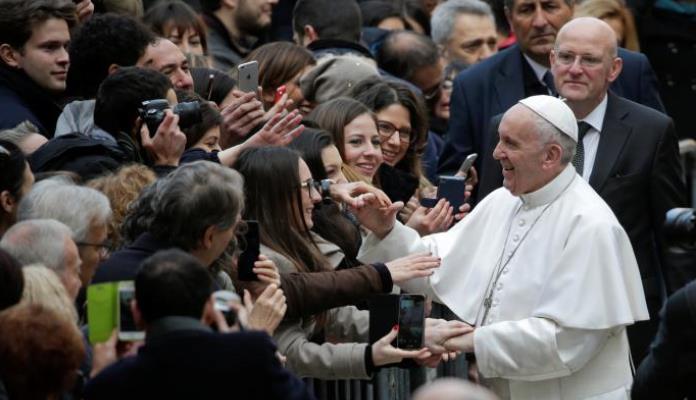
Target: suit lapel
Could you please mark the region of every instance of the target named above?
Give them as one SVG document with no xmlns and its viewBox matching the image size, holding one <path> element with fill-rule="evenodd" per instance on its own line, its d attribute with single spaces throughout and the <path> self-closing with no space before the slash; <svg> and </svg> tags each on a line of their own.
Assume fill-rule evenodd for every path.
<svg viewBox="0 0 696 400">
<path fill-rule="evenodd" d="M 517 45 L 510 49 L 505 59 L 501 60 L 501 67 L 495 77 L 494 87 L 496 92 L 496 96 L 498 109 L 491 112 L 491 116 L 504 112 L 521 99 L 525 98 L 524 91 L 524 78 L 522 73 L 523 69 L 522 62 L 524 62 L 522 54 Z"/>
<path fill-rule="evenodd" d="M 624 147 L 632 131 L 631 127 L 625 124 L 623 120 L 629 112 L 624 106 L 623 108 L 622 100 L 615 95 L 609 92 L 608 97 L 607 109 L 605 114 L 603 126 L 599 141 L 598 148 L 592 173 L 589 182 L 596 192 L 600 193 L 616 162 L 620 158 Z"/>
</svg>

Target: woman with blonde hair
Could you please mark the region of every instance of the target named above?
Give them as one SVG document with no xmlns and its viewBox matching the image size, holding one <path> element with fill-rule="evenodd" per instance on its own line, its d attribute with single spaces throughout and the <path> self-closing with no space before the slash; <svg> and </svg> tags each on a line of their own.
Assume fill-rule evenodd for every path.
<svg viewBox="0 0 696 400">
<path fill-rule="evenodd" d="M 632 51 L 640 52 L 640 49 L 637 32 L 633 15 L 623 0 L 585 0 L 575 7 L 574 17 L 595 17 L 602 20 L 611 26 L 616 34 L 618 45 Z"/>
<path fill-rule="evenodd" d="M 38 264 L 33 264 L 22 268 L 25 284 L 21 299 L 19 304 L 33 304 L 40 305 L 55 312 L 61 316 L 66 318 L 72 322 L 77 326 L 78 318 L 77 312 L 74 303 L 74 299 L 70 298 L 67 291 L 62 283 L 56 273 L 42 265 Z"/>
</svg>

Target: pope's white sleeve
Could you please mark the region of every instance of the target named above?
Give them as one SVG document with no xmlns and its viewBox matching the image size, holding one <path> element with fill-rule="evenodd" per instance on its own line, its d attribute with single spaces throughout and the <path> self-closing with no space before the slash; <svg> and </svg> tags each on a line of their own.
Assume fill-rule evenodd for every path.
<svg viewBox="0 0 696 400">
<path fill-rule="evenodd" d="M 499 322 L 477 328 L 474 334 L 474 349 L 479 371 L 484 377 L 491 378 L 495 377 L 531 381 L 551 379 L 569 375 L 581 368 L 601 349 L 609 335 L 610 330 L 587 330 L 562 328 L 552 321 L 544 318 L 531 317 L 523 320 Z"/>
</svg>

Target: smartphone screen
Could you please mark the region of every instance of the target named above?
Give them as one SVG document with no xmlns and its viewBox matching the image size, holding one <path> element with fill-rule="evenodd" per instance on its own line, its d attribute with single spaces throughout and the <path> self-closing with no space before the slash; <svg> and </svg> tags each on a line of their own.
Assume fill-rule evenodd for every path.
<svg viewBox="0 0 696 400">
<path fill-rule="evenodd" d="M 423 296 L 417 295 L 401 295 L 399 302 L 399 330 L 397 340 L 397 346 L 402 349 L 419 349 L 423 346 L 424 325 L 425 313 L 424 304 L 425 300 Z"/>
<path fill-rule="evenodd" d="M 247 92 L 256 92 L 258 89 L 258 76 L 259 72 L 258 67 L 258 61 L 251 61 L 249 62 L 238 65 L 238 86 L 240 91 Z"/>
<path fill-rule="evenodd" d="M 238 242 L 243 250 L 239 257 L 237 265 L 238 269 L 238 278 L 242 281 L 254 281 L 259 279 L 253 271 L 254 264 L 258 259 L 260 252 L 259 227 L 257 221 L 251 220 L 246 221 L 247 229 L 246 233 L 241 237 L 238 238 Z"/>
<path fill-rule="evenodd" d="M 126 341 L 140 340 L 144 339 L 144 332 L 137 329 L 131 308 L 131 304 L 135 297 L 134 288 L 132 282 L 124 282 L 119 285 L 118 296 L 118 310 L 119 332 L 118 336 L 119 340 Z"/>
</svg>

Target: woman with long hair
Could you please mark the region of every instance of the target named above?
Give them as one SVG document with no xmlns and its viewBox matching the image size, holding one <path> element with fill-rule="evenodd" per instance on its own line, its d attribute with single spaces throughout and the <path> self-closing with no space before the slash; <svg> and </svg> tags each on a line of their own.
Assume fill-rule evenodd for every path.
<svg viewBox="0 0 696 400">
<path fill-rule="evenodd" d="M 0 178 L 0 238 L 16 221 L 17 208 L 20 201 L 25 194 L 29 192 L 34 182 L 34 176 L 26 159 L 20 148 L 11 142 L 0 140 Z"/>
<path fill-rule="evenodd" d="M 330 271 L 332 267 L 316 245 L 310 232 L 313 225 L 312 213 L 316 203 L 322 199 L 309 168 L 296 151 L 285 148 L 265 148 L 244 150 L 234 166 L 245 178 L 246 207 L 244 217 L 258 221 L 262 253 L 275 262 L 281 273 Z M 421 357 L 425 351 L 404 351 L 390 346 L 391 337 L 395 337 L 395 330 L 372 345 L 367 345 L 368 323 L 368 313 L 349 306 L 330 310 L 309 318 L 284 322 L 274 335 L 281 353 L 287 356 L 287 367 L 298 375 L 327 379 L 369 378 L 374 367 L 400 361 L 403 357 Z"/>
</svg>

